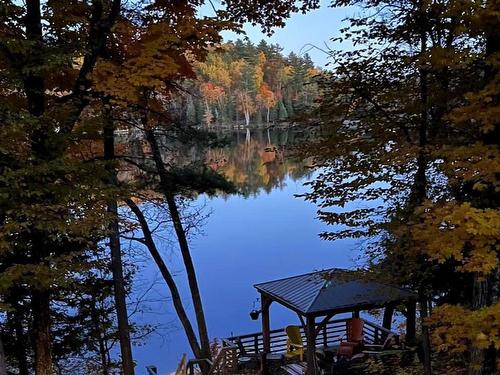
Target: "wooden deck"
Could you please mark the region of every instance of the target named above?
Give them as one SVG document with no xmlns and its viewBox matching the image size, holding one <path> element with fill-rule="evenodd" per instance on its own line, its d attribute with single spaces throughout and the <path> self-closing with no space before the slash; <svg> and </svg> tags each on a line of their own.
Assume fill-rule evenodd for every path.
<svg viewBox="0 0 500 375">
<path fill-rule="evenodd" d="M 317 349 L 336 347 L 340 344 L 341 338 L 345 337 L 348 318 L 344 319 L 332 320 L 323 325 L 316 325 L 317 330 L 316 345 Z M 382 344 L 390 333 L 396 337 L 397 334 L 370 321 L 364 320 L 363 332 L 364 336 L 364 342 L 367 344 Z M 259 353 L 263 351 L 263 336 L 262 332 L 230 337 L 223 340 L 227 343 L 236 343 L 239 339 L 247 353 Z M 270 353 L 282 353 L 286 352 L 286 346 L 287 336 L 284 328 L 273 330 L 270 331 L 271 347 Z M 304 341 L 304 345 L 306 345 L 306 335 L 301 327 L 302 336 Z"/>
<path fill-rule="evenodd" d="M 304 375 L 306 372 L 307 367 L 305 362 L 296 362 L 298 363 L 293 363 L 281 366 L 281 368 L 280 368 L 284 374 L 293 375 Z"/>
<path fill-rule="evenodd" d="M 262 332 L 229 337 L 222 340 L 220 349 L 217 356 L 211 361 L 205 360 L 192 360 L 188 362 L 188 375 L 194 375 L 198 372 L 196 368 L 204 361 L 211 367 L 210 375 L 257 374 L 260 369 L 260 363 L 253 363 L 254 367 L 248 367 L 242 364 L 240 358 L 247 356 L 252 356 L 258 360 L 263 352 L 263 336 Z M 301 362 L 287 363 L 283 361 L 276 361 L 276 358 L 283 358 L 282 354 L 286 353 L 287 336 L 284 328 L 270 330 L 271 348 L 267 363 L 271 374 L 284 375 L 305 375 L 306 364 Z M 348 318 L 329 321 L 325 324 L 316 324 L 316 350 L 333 350 L 339 346 L 342 338 L 345 338 Z M 395 333 L 372 322 L 364 320 L 363 334 L 365 344 L 382 344 L 389 335 L 398 336 Z M 302 336 L 306 347 L 306 335 L 301 327 Z M 270 356 L 274 359 L 269 360 Z"/>
</svg>

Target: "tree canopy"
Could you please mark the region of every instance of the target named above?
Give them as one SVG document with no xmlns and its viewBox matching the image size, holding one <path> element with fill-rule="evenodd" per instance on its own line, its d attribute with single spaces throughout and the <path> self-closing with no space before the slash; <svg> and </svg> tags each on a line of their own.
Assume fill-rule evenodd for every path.
<svg viewBox="0 0 500 375">
<path fill-rule="evenodd" d="M 471 370 L 492 373 L 498 346 L 499 279 L 498 223 L 498 160 L 499 58 L 498 7 L 497 2 L 411 1 L 335 1 L 334 6 L 356 5 L 362 7 L 361 16 L 350 18 L 342 38 L 351 39 L 356 48 L 332 55 L 334 70 L 321 86 L 325 91 L 321 111 L 329 135 L 311 149 L 321 171 L 305 198 L 319 205 L 318 216 L 332 226 L 332 230 L 322 234 L 323 238 L 333 240 L 349 237 L 365 239 L 367 259 L 371 267 L 390 280 L 417 289 L 421 297 L 421 315 L 425 318 L 432 308 L 432 316 L 423 323 L 425 328 L 430 326 L 437 351 L 469 352 Z"/>
</svg>

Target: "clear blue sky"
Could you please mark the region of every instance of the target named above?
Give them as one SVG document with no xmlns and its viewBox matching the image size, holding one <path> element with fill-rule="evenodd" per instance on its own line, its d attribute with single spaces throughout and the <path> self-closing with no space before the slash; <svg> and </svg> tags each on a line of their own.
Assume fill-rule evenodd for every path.
<svg viewBox="0 0 500 375">
<path fill-rule="evenodd" d="M 286 27 L 279 29 L 275 29 L 275 33 L 270 38 L 260 32 L 260 27 L 246 24 L 244 29 L 249 39 L 256 43 L 263 39 L 270 43 L 277 43 L 283 47 L 286 54 L 292 51 L 297 53 L 301 52 L 303 53 L 308 52 L 315 63 L 323 68 L 328 61 L 328 56 L 323 52 L 315 48 L 311 48 L 308 44 L 314 45 L 322 49 L 326 49 L 325 42 L 331 50 L 336 50 L 350 47 L 345 44 L 341 46 L 338 42 L 334 43 L 329 39 L 339 36 L 339 29 L 345 25 L 342 21 L 346 16 L 351 15 L 355 12 L 355 8 L 332 8 L 328 7 L 329 1 L 322 0 L 320 9 L 309 12 L 305 14 L 294 14 L 286 23 Z M 245 37 L 228 31 L 223 34 L 225 41 L 233 40 Z M 210 12 L 210 9 L 203 9 L 203 13 Z M 217 7 L 217 0 L 213 3 Z"/>
</svg>

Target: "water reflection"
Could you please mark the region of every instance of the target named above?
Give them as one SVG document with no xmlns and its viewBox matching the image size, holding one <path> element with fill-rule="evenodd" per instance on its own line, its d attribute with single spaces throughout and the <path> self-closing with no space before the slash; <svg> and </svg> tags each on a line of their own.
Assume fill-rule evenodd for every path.
<svg viewBox="0 0 500 375">
<path fill-rule="evenodd" d="M 283 189 L 285 179 L 296 181 L 307 178 L 311 175 L 311 160 L 303 160 L 296 156 L 297 147 L 312 137 L 312 131 L 303 128 L 273 129 L 246 129 L 218 132 L 217 137 L 223 143 L 224 147 L 211 148 L 199 147 L 195 141 L 188 139 L 184 141 L 174 140 L 163 137 L 161 143 L 164 161 L 168 164 L 177 168 L 188 167 L 193 168 L 206 167 L 224 176 L 237 187 L 239 193 L 246 197 L 258 195 L 262 191 L 269 193 L 274 189 Z M 132 145 L 131 153 L 140 164 L 152 163 L 149 159 L 151 152 L 149 145 L 140 135 L 126 134 L 127 139 L 122 142 Z M 143 174 L 139 169 L 129 164 L 122 169 L 119 175 L 119 180 L 134 180 Z"/>
<path fill-rule="evenodd" d="M 277 188 L 283 189 L 285 179 L 290 178 L 294 181 L 310 176 L 311 160 L 301 160 L 295 156 L 297 145 L 304 140 L 304 132 L 292 129 L 280 130 L 251 130 L 247 129 L 246 131 L 236 132 L 224 135 L 231 141 L 227 147 L 207 150 L 205 161 L 208 167 L 222 174 L 230 181 L 235 184 L 240 192 L 245 196 L 256 195 L 262 190 L 268 193 Z"/>
</svg>

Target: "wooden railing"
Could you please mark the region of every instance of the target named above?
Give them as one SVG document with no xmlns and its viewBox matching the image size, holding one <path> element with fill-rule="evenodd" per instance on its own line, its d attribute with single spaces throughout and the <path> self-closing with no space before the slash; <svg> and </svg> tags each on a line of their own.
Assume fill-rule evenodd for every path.
<svg viewBox="0 0 500 375">
<path fill-rule="evenodd" d="M 206 359 L 190 360 L 187 364 L 187 371 L 188 375 L 192 375 L 200 373 L 199 366 L 204 363 L 210 367 L 210 375 L 224 375 L 237 373 L 238 367 L 238 356 L 242 355 L 238 342 L 240 342 L 246 354 L 257 354 L 263 352 L 263 336 L 262 332 L 230 337 L 222 340 L 222 345 L 216 356 L 211 360 Z M 325 324 L 321 325 L 317 325 L 316 348 L 325 348 L 339 346 L 342 339 L 346 339 L 347 325 L 348 319 L 339 319 L 337 320 L 332 320 Z M 389 335 L 397 336 L 395 333 L 370 321 L 364 320 L 363 331 L 365 344 L 382 344 Z M 282 353 L 286 352 L 286 348 L 287 336 L 284 328 L 270 331 L 270 335 L 271 353 Z M 304 347 L 306 344 L 306 335 L 301 327 L 301 331 L 304 342 Z"/>
<path fill-rule="evenodd" d="M 325 347 L 332 347 L 340 345 L 341 339 L 346 339 L 346 335 L 347 319 L 339 319 L 337 320 L 332 320 L 320 327 L 316 337 L 316 345 L 318 348 Z M 262 332 L 230 337 L 222 341 L 233 345 L 239 340 L 247 353 L 259 353 L 263 351 L 263 336 Z M 383 327 L 364 319 L 363 334 L 364 332 L 364 340 L 366 344 L 382 344 L 386 339 L 389 334 L 397 336 L 395 333 Z M 283 327 L 282 329 L 271 330 L 270 335 L 271 353 L 281 353 L 286 352 L 286 348 L 287 336 Z M 301 327 L 302 336 L 304 341 L 304 345 L 306 345 L 306 335 Z"/>
<path fill-rule="evenodd" d="M 389 335 L 392 335 L 398 338 L 397 334 L 381 326 L 369 321 L 364 320 L 363 332 L 364 336 L 364 341 L 368 344 L 383 344 Z"/>
<path fill-rule="evenodd" d="M 187 366 L 187 374 L 190 375 L 201 374 L 200 367 L 205 362 L 210 368 L 209 375 L 233 374 L 237 372 L 238 358 L 238 350 L 237 346 L 227 340 L 223 340 L 223 344 L 213 360 L 203 359 L 196 360 L 196 359 L 188 361 Z"/>
</svg>

